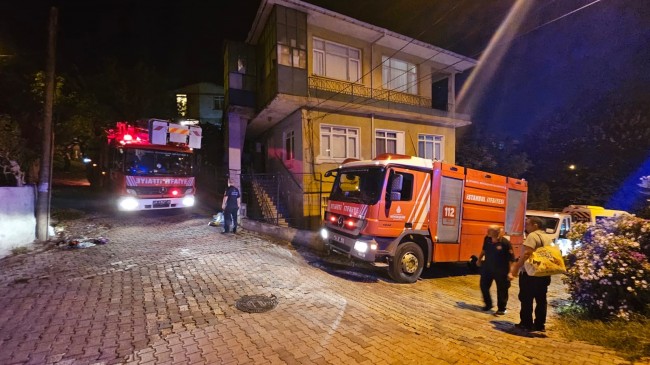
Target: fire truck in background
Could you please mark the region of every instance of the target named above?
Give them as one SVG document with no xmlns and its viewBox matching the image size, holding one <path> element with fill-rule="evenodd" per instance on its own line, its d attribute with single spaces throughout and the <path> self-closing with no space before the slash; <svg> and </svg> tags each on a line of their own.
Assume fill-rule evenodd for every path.
<svg viewBox="0 0 650 365">
<path fill-rule="evenodd" d="M 329 171 L 324 176 L 336 176 L 325 214 L 321 235 L 327 248 L 379 266 L 388 267 L 389 274 L 396 282 L 411 283 L 417 281 L 425 266 L 438 262 L 462 262 L 479 255 L 489 225 L 502 225 L 517 253 L 523 241 L 525 213 L 528 186 L 526 181 L 411 156 L 384 154 L 367 161 L 347 160 L 337 169 Z"/>
<path fill-rule="evenodd" d="M 192 207 L 195 202 L 195 162 L 193 150 L 201 147 L 201 128 L 197 126 L 190 126 L 175 124 L 165 120 L 149 119 L 132 123 L 118 122 L 115 127 L 106 131 L 105 141 L 100 148 L 99 155 L 95 160 L 89 173 L 89 180 L 92 185 L 98 186 L 111 193 L 119 210 L 129 211 L 138 210 L 151 210 Z"/>
</svg>

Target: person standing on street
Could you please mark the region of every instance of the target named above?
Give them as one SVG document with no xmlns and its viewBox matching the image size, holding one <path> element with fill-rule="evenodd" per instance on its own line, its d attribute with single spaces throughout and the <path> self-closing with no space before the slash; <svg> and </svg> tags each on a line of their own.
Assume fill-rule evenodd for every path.
<svg viewBox="0 0 650 365">
<path fill-rule="evenodd" d="M 514 261 L 514 254 L 512 246 L 508 239 L 503 236 L 501 227 L 495 225 L 488 227 L 487 236 L 485 237 L 482 250 L 478 258 L 477 266 L 481 266 L 480 287 L 485 305 L 482 310 L 487 311 L 492 310 L 492 299 L 490 294 L 490 290 L 493 281 L 496 282 L 497 294 L 497 310 L 496 315 L 505 315 L 508 298 L 508 291 L 510 284 L 508 277 L 511 262 Z M 485 261 L 481 260 L 485 257 Z"/>
<path fill-rule="evenodd" d="M 222 206 L 224 213 L 224 231 L 221 233 L 228 233 L 232 223 L 232 233 L 236 233 L 237 227 L 238 217 L 238 212 L 241 200 L 241 196 L 239 190 L 232 184 L 232 180 L 229 178 L 227 182 L 228 186 L 224 195 Z"/>
<path fill-rule="evenodd" d="M 543 224 L 542 220 L 537 217 L 531 217 L 526 220 L 525 228 L 527 235 L 522 247 L 522 252 L 519 258 L 512 266 L 507 279 L 512 280 L 519 275 L 519 299 L 521 303 L 520 316 L 520 322 L 514 326 L 525 331 L 537 331 L 544 332 L 547 313 L 547 293 L 551 280 L 551 276 L 543 276 L 539 277 L 529 276 L 523 269 L 524 264 L 531 256 L 536 249 L 543 246 L 547 246 L 551 244 L 551 239 L 541 228 Z M 533 321 L 533 301 L 535 301 L 535 317 Z"/>
</svg>

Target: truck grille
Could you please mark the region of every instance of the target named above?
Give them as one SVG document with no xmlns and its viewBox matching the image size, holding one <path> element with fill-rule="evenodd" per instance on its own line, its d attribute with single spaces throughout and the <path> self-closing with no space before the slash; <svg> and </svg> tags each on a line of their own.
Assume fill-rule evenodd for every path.
<svg viewBox="0 0 650 365">
<path fill-rule="evenodd" d="M 168 195 L 171 190 L 176 188 L 180 192 L 179 196 L 185 195 L 184 194 L 186 187 L 179 188 L 173 187 L 128 187 L 126 188 L 135 190 L 137 195 Z"/>
<path fill-rule="evenodd" d="M 329 240 L 329 245 L 333 247 L 333 248 L 346 254 L 350 252 L 351 248 L 342 243 L 332 240 Z"/>
</svg>

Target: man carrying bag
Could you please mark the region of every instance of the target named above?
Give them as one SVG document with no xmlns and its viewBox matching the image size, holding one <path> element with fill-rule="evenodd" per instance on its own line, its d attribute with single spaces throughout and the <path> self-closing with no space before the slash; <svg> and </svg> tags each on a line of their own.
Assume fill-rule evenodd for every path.
<svg viewBox="0 0 650 365">
<path fill-rule="evenodd" d="M 539 331 L 544 332 L 547 313 L 547 293 L 551 280 L 551 276 L 533 276 L 528 274 L 523 268 L 526 262 L 533 256 L 533 252 L 539 248 L 551 245 L 553 240 L 542 231 L 543 221 L 537 217 L 531 217 L 526 220 L 526 231 L 528 235 L 522 246 L 522 252 L 518 259 L 512 266 L 508 275 L 508 279 L 512 280 L 519 275 L 519 293 L 518 297 L 521 303 L 520 316 L 520 322 L 514 326 L 527 331 Z M 535 318 L 533 321 L 533 301 L 535 301 Z"/>
</svg>

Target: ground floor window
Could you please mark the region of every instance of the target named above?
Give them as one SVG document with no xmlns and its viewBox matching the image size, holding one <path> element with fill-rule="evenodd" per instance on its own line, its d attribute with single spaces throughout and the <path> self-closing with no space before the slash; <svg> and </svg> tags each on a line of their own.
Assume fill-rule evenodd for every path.
<svg viewBox="0 0 650 365">
<path fill-rule="evenodd" d="M 443 160 L 443 136 L 438 135 L 418 134 L 418 156 L 424 158 L 434 160 Z"/>
<path fill-rule="evenodd" d="M 375 132 L 376 156 L 384 153 L 403 154 L 405 153 L 404 146 L 404 132 L 397 131 L 381 130 L 376 130 Z"/>
<path fill-rule="evenodd" d="M 320 129 L 320 157 L 327 159 L 335 159 L 358 158 L 359 154 L 359 129 L 347 127 L 322 125 Z"/>
<path fill-rule="evenodd" d="M 295 156 L 295 138 L 294 131 L 289 131 L 284 133 L 284 157 L 285 161 L 287 161 L 294 160 Z"/>
</svg>

